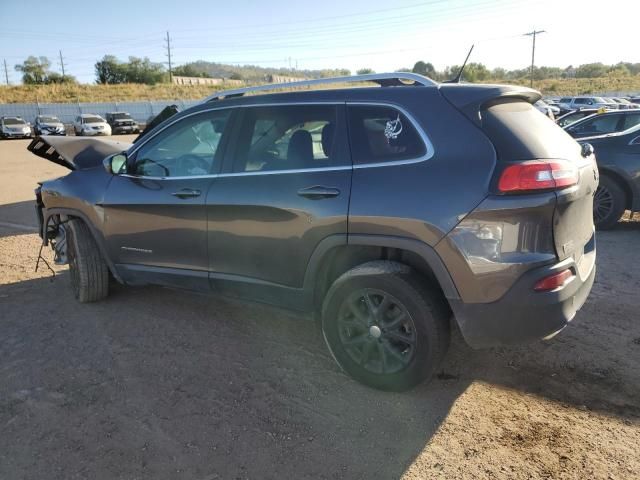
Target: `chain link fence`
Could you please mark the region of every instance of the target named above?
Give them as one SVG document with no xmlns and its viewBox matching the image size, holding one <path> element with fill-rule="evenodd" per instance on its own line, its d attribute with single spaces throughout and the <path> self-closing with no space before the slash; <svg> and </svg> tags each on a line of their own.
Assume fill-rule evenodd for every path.
<svg viewBox="0 0 640 480">
<path fill-rule="evenodd" d="M 97 114 L 104 118 L 107 112 L 127 112 L 138 122 L 144 124 L 163 110 L 166 106 L 176 104 L 181 111 L 201 102 L 197 100 L 178 100 L 168 101 L 125 102 L 91 103 L 56 103 L 0 104 L 0 116 L 20 116 L 25 120 L 33 123 L 37 115 L 50 115 L 58 117 L 64 124 L 71 124 L 79 114 Z"/>
</svg>

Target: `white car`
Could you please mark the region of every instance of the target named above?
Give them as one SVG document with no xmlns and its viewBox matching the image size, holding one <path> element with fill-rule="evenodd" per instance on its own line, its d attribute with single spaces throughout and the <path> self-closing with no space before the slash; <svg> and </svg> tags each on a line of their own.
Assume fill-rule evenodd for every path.
<svg viewBox="0 0 640 480">
<path fill-rule="evenodd" d="M 0 117 L 0 138 L 30 138 L 32 134 L 31 125 L 20 117 L 11 117 L 7 116 L 5 117 Z"/>
<path fill-rule="evenodd" d="M 110 125 L 101 116 L 94 114 L 82 114 L 75 118 L 73 125 L 74 131 L 77 136 L 86 136 L 105 135 L 109 136 L 112 134 Z"/>
</svg>

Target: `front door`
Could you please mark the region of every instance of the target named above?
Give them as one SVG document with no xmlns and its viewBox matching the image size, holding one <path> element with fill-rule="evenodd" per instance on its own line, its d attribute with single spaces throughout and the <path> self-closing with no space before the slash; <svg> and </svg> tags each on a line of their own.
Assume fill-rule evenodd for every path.
<svg viewBox="0 0 640 480">
<path fill-rule="evenodd" d="M 197 113 L 179 120 L 143 144 L 131 154 L 127 173 L 115 175 L 106 192 L 104 204 L 107 247 L 123 278 L 131 283 L 154 283 L 189 288 L 208 289 L 207 221 L 205 203 L 207 193 L 221 166 L 221 143 L 230 113 L 226 110 Z"/>
<path fill-rule="evenodd" d="M 254 298 L 275 303 L 287 303 L 268 296 L 279 290 L 301 289 L 309 260 L 314 250 L 322 240 L 332 236 L 342 237 L 346 242 L 347 220 L 352 170 L 344 122 L 344 104 L 314 104 L 306 105 L 257 106 L 239 109 L 236 125 L 231 135 L 223 173 L 210 188 L 207 199 L 209 266 L 214 287 L 246 284 L 267 287 L 267 299 L 254 290 L 245 290 Z"/>
</svg>

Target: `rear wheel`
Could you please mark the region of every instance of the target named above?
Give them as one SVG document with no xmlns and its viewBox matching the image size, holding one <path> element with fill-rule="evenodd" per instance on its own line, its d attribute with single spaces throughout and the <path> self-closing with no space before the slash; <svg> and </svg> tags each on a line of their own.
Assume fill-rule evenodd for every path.
<svg viewBox="0 0 640 480">
<path fill-rule="evenodd" d="M 74 219 L 67 222 L 67 251 L 72 290 L 76 299 L 81 303 L 94 302 L 107 297 L 109 282 L 109 270 L 95 241 L 87 225 L 82 220 Z"/>
<path fill-rule="evenodd" d="M 624 213 L 626 197 L 624 192 L 620 185 L 614 180 L 606 176 L 601 176 L 599 184 L 594 197 L 594 203 L 593 207 L 594 215 L 594 222 L 597 229 L 604 230 L 613 228 Z"/>
<path fill-rule="evenodd" d="M 335 281 L 326 296 L 323 307 L 322 329 L 327 344 L 337 363 L 352 377 L 365 385 L 382 390 L 397 391 L 406 390 L 430 378 L 446 352 L 449 340 L 449 311 L 439 291 L 427 283 L 407 266 L 390 261 L 376 261 L 364 264 L 345 273 Z"/>
</svg>

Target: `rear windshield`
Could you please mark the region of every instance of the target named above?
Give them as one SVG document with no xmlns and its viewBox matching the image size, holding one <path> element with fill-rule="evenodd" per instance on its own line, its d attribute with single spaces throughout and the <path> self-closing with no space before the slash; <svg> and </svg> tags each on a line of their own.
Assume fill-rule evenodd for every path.
<svg viewBox="0 0 640 480">
<path fill-rule="evenodd" d="M 482 119 L 482 128 L 495 146 L 499 159 L 503 161 L 513 161 L 546 158 L 558 158 L 571 159 L 580 153 L 578 143 L 551 120 L 527 102 L 516 100 L 506 100 L 483 109 L 481 113 Z"/>
</svg>

